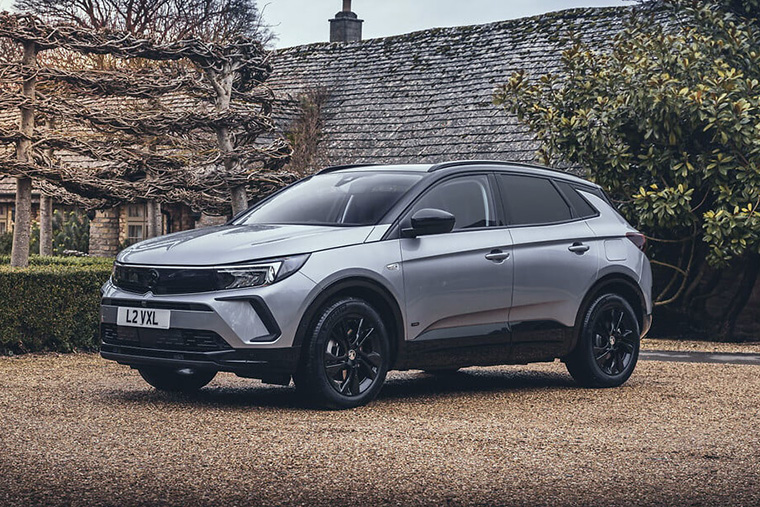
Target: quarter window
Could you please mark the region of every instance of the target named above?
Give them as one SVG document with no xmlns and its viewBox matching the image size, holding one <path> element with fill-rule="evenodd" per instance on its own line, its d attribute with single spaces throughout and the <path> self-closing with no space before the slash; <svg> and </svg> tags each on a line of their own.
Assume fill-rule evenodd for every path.
<svg viewBox="0 0 760 507">
<path fill-rule="evenodd" d="M 427 208 L 438 209 L 451 213 L 456 219 L 454 230 L 470 229 L 503 225 L 500 221 L 493 205 L 494 201 L 488 177 L 484 175 L 462 177 L 440 183 L 420 198 L 414 206 L 411 213 Z"/>
<path fill-rule="evenodd" d="M 577 217 L 584 218 L 595 216 L 597 212 L 578 192 L 573 186 L 565 182 L 557 182 L 557 185 L 574 209 Z"/>
<path fill-rule="evenodd" d="M 554 223 L 567 221 L 572 218 L 571 211 L 567 203 L 559 193 L 550 180 L 544 178 L 514 175 L 506 175 L 502 174 L 498 177 L 510 225 L 533 225 Z"/>
</svg>

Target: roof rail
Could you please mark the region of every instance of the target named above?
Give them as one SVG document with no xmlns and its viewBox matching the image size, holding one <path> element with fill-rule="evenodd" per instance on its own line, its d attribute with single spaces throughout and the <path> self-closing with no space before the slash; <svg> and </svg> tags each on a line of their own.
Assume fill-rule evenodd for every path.
<svg viewBox="0 0 760 507">
<path fill-rule="evenodd" d="M 360 164 L 351 164 L 335 166 L 328 167 L 316 173 L 317 174 L 324 174 L 334 172 L 340 170 L 354 168 L 375 166 L 379 164 L 365 163 Z"/>
<path fill-rule="evenodd" d="M 536 164 L 514 161 L 477 160 L 465 160 L 461 161 L 453 161 L 436 164 L 431 167 L 427 172 L 432 172 L 453 167 L 469 166 L 474 165 L 490 165 L 513 166 L 533 168 L 548 170 L 568 174 L 560 170 Z"/>
</svg>

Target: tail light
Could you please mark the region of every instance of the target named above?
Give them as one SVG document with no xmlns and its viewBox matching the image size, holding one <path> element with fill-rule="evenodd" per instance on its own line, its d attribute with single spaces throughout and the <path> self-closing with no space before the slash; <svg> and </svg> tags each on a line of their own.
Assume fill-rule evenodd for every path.
<svg viewBox="0 0 760 507">
<path fill-rule="evenodd" d="M 632 242 L 633 242 L 636 247 L 643 252 L 645 251 L 647 240 L 646 242 L 646 238 L 643 234 L 636 232 L 630 232 L 625 235 Z"/>
</svg>

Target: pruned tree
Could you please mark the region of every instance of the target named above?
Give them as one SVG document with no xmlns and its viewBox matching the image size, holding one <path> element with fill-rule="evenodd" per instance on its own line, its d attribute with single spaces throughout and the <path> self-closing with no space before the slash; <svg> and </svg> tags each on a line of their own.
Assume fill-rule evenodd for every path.
<svg viewBox="0 0 760 507">
<path fill-rule="evenodd" d="M 36 15 L 48 22 L 70 24 L 93 29 L 104 29 L 126 32 L 136 36 L 160 37 L 167 41 L 197 38 L 208 41 L 223 42 L 242 36 L 267 43 L 272 40 L 273 34 L 263 22 L 255 0 L 16 0 L 14 6 L 17 11 Z"/>
<path fill-rule="evenodd" d="M 272 135 L 274 127 L 270 114 L 273 95 L 262 85 L 271 72 L 268 53 L 257 40 L 240 37 L 227 43 L 209 43 L 194 39 L 163 43 L 126 33 L 64 25 L 50 26 L 34 16 L 0 14 L 0 36 L 40 51 L 62 51 L 72 54 L 109 56 L 116 64 L 107 70 L 94 70 L 86 64 L 81 68 L 7 64 L 0 67 L 0 109 L 31 109 L 35 115 L 56 120 L 54 129 L 40 127 L 23 133 L 13 124 L 0 124 L 0 142 L 34 146 L 30 157 L 0 157 L 0 170 L 15 177 L 40 179 L 42 189 L 60 201 L 94 209 L 139 199 L 187 203 L 197 209 L 229 214 L 231 194 L 233 213 L 247 205 L 246 191 L 257 197 L 289 181 L 289 176 L 273 173 L 290 153 L 286 141 Z M 32 74 L 37 86 L 30 96 L 8 91 L 23 80 Z M 133 67 L 119 63 L 139 58 L 153 62 L 187 62 L 178 65 Z M 90 162 L 71 164 L 71 155 Z M 258 141 L 261 135 L 269 136 L 269 142 Z M 56 156 L 50 159 L 49 150 L 55 150 Z M 20 256 L 16 265 L 24 264 Z"/>
<path fill-rule="evenodd" d="M 578 42 L 562 55 L 562 72 L 536 77 L 520 71 L 496 92 L 496 102 L 515 113 L 535 131 L 542 143 L 540 157 L 548 164 L 571 163 L 588 169 L 590 177 L 611 191 L 629 220 L 648 233 L 654 247 L 650 254 L 655 265 L 671 272 L 661 271 L 657 306 L 676 306 L 686 321 L 707 328 L 709 321 L 718 322 L 717 330 L 724 339 L 732 336 L 738 316 L 746 304 L 760 272 L 760 48 L 760 35 L 755 18 L 759 12 L 757 0 L 726 0 L 722 2 L 657 1 L 654 10 L 641 9 L 607 49 L 590 48 Z M 742 266 L 742 275 L 722 313 L 710 317 L 704 303 L 726 267 Z"/>
</svg>

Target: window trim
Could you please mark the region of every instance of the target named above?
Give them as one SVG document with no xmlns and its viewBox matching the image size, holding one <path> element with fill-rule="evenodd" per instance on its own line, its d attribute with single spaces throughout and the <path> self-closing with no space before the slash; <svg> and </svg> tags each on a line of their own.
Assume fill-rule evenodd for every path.
<svg viewBox="0 0 760 507">
<path fill-rule="evenodd" d="M 492 170 L 483 170 L 485 171 L 469 172 L 452 174 L 440 179 L 434 181 L 420 193 L 412 199 L 410 203 L 398 214 L 398 218 L 393 222 L 389 231 L 390 235 L 386 234 L 385 239 L 396 238 L 401 238 L 401 231 L 405 222 L 411 220 L 410 214 L 415 205 L 430 192 L 439 186 L 455 179 L 468 177 L 485 176 L 491 188 L 491 199 L 499 202 L 492 202 L 496 218 L 502 225 L 480 227 L 476 228 L 455 229 L 446 234 L 455 234 L 480 231 L 493 231 L 507 228 L 502 202 L 500 199 L 499 190 L 495 187 L 495 183 Z"/>
<path fill-rule="evenodd" d="M 499 175 L 525 177 L 548 180 L 560 197 L 568 207 L 570 212 L 571 218 L 566 220 L 550 222 L 539 222 L 520 224 L 514 224 L 508 211 L 504 194 L 502 196 L 501 202 L 505 219 L 508 228 L 538 227 L 547 226 L 559 225 L 577 222 L 600 216 L 599 210 L 594 217 L 586 217 L 588 218 L 579 217 L 577 212 L 556 183 L 556 179 L 549 176 L 528 174 L 505 171 L 495 171 L 494 174 L 499 186 L 499 191 L 502 192 L 502 183 L 498 177 Z M 567 182 L 570 185 L 574 187 L 573 183 Z"/>
<path fill-rule="evenodd" d="M 579 191 L 584 189 L 579 186 L 567 181 L 554 181 L 555 186 L 569 205 L 574 216 L 582 220 L 586 220 L 598 217 L 601 215 L 600 211 L 587 200 Z M 581 216 L 577 209 L 576 209 L 559 184 L 560 182 L 565 184 L 571 188 L 595 213 L 590 215 Z"/>
</svg>

